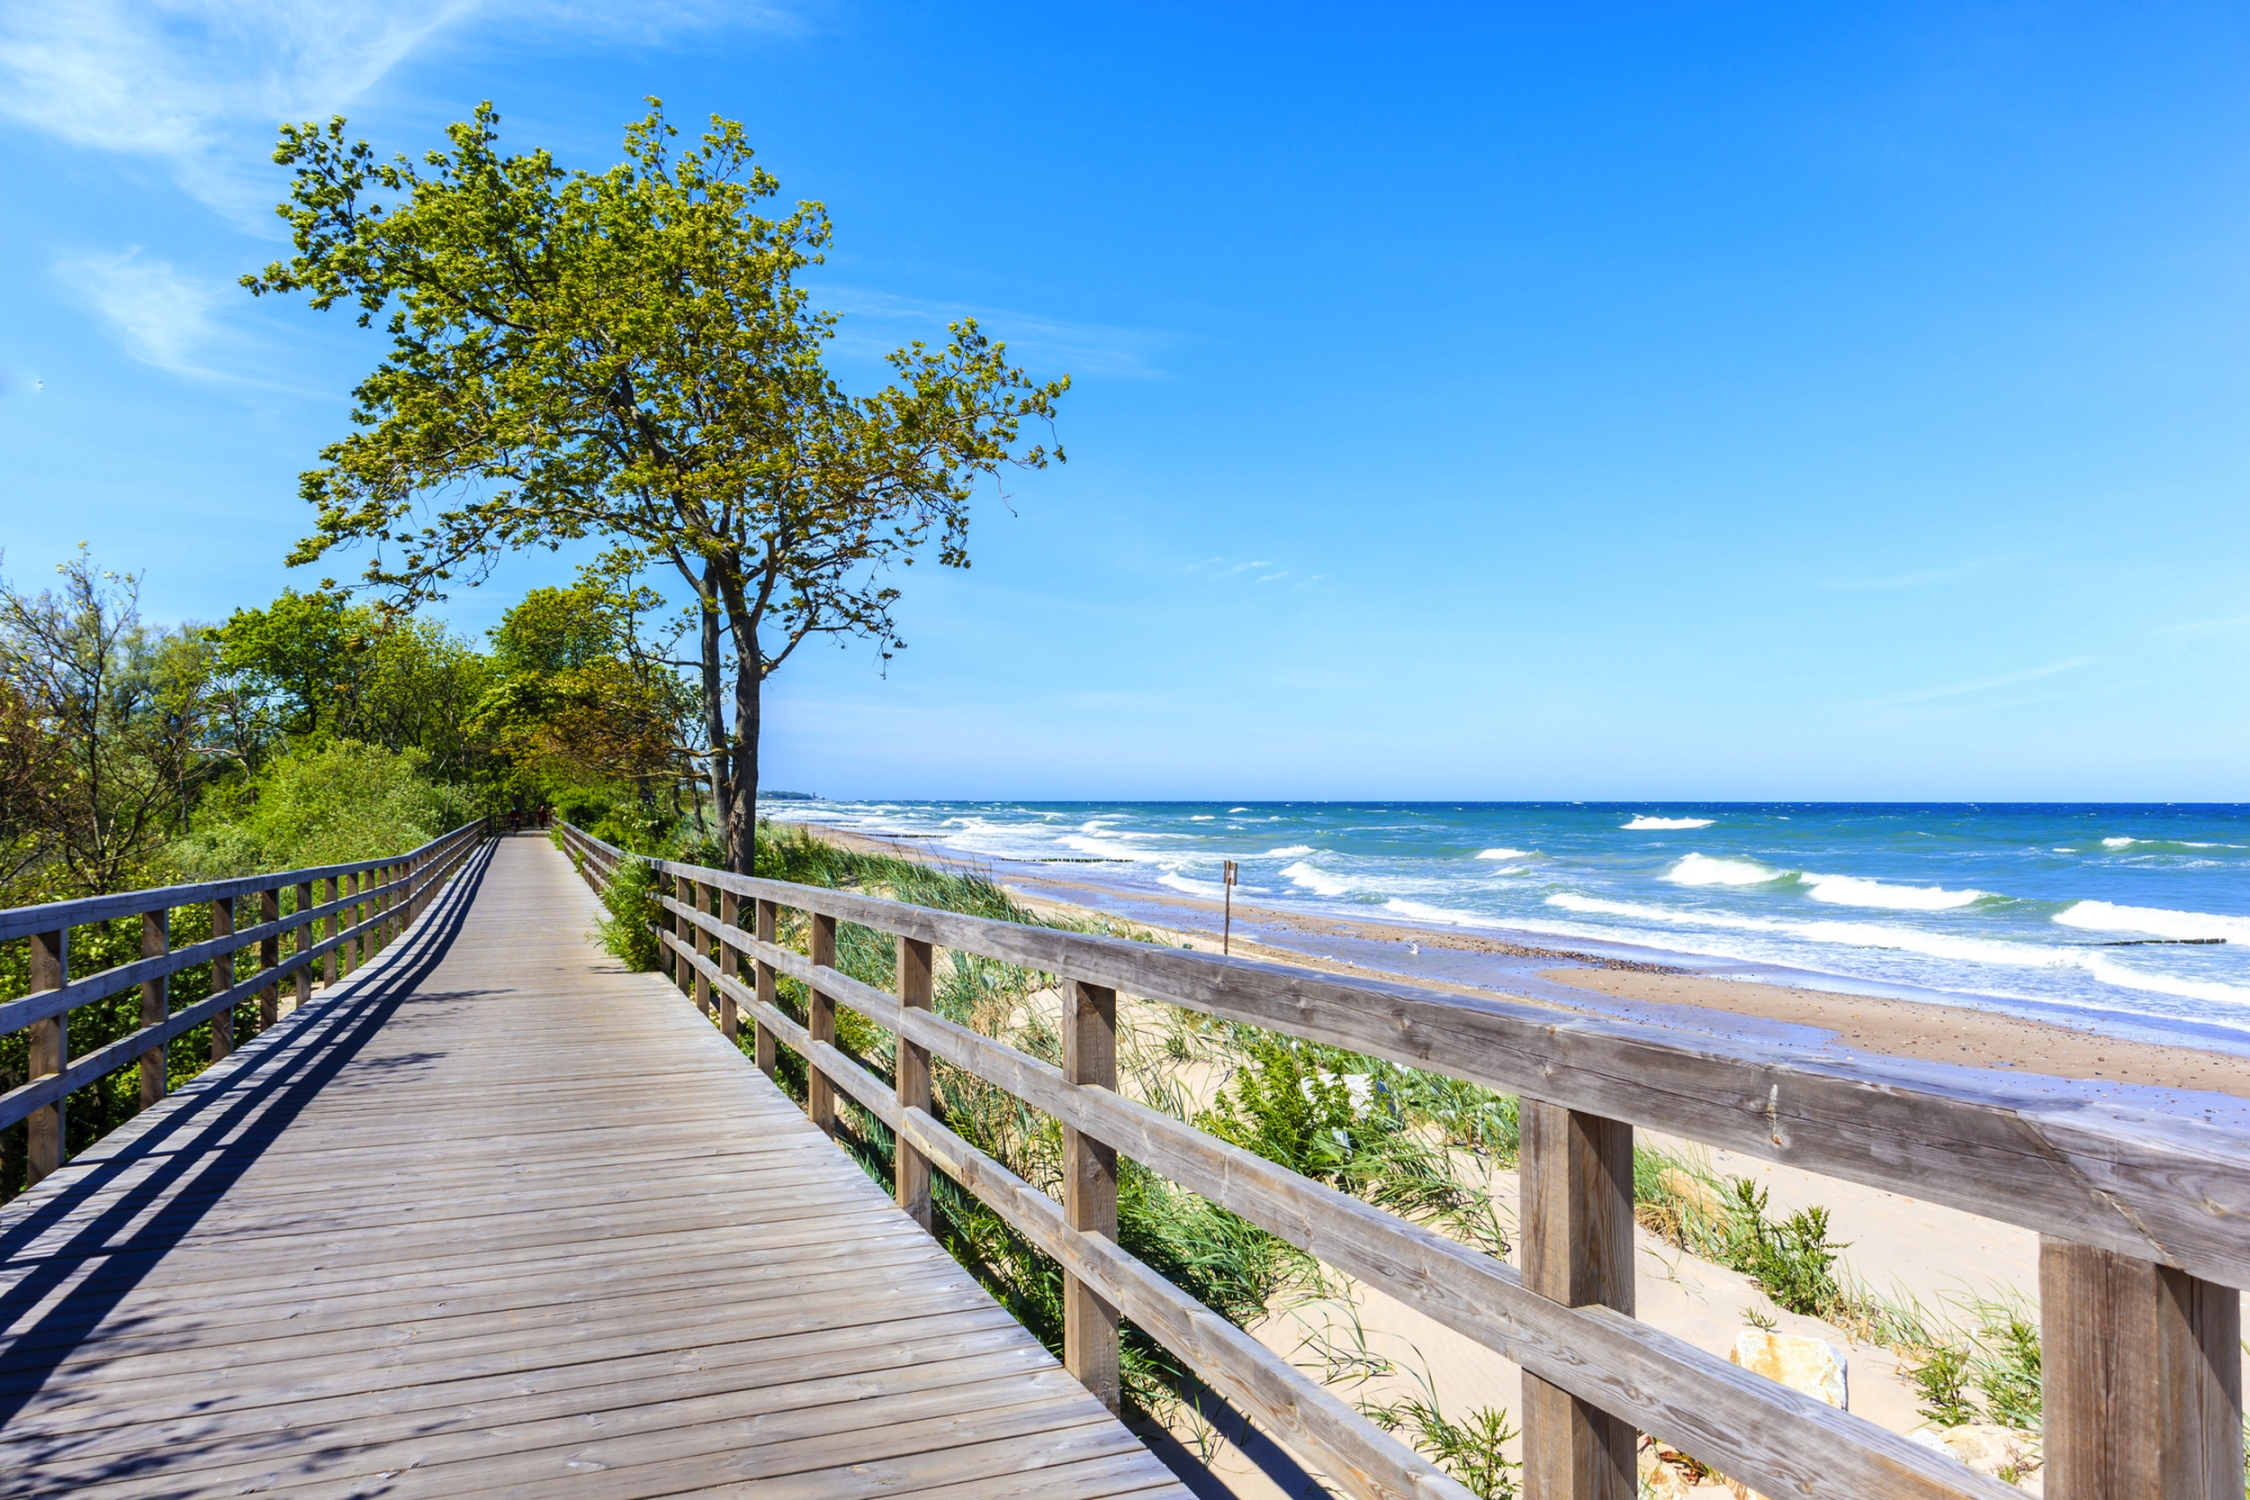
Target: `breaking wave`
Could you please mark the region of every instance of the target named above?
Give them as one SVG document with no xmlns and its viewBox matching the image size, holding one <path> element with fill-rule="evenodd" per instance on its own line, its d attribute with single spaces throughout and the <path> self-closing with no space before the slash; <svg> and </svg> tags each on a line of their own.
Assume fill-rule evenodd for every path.
<svg viewBox="0 0 2250 1500">
<path fill-rule="evenodd" d="M 1678 830 L 1701 828 L 1711 826 L 1713 819 L 1683 818 L 1667 818 L 1644 815 L 1637 815 L 1621 827 L 1626 831 Z"/>
</svg>

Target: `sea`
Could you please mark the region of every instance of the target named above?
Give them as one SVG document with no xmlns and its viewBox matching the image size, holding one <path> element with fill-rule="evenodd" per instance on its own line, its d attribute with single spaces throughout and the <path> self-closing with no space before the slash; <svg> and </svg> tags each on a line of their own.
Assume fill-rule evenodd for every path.
<svg viewBox="0 0 2250 1500">
<path fill-rule="evenodd" d="M 2250 1049 L 2250 805 L 2038 804 L 841 801 L 816 798 L 764 804 L 771 816 L 920 841 L 935 854 L 1015 880 L 1066 877 L 1126 910 L 1175 894 L 1219 900 L 1224 861 L 1238 862 L 1237 902 L 1266 908 L 1673 961 L 1714 975 L 1962 1003 L 2069 1020 L 2128 1035 L 2192 1033 L 2229 1049 Z"/>
</svg>

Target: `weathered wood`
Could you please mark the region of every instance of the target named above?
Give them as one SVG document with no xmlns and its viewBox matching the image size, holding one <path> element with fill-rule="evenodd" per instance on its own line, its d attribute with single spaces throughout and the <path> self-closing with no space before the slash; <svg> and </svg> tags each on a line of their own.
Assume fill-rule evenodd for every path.
<svg viewBox="0 0 2250 1500">
<path fill-rule="evenodd" d="M 1121 1411 L 1119 1311 L 1115 1301 L 1068 1269 L 1064 1278 L 1064 1366 L 1112 1411 Z M 1116 991 L 1065 979 L 1059 983 L 1063 1002 L 1063 1074 L 1071 1083 L 1115 1091 L 1117 1084 Z M 1118 1173 L 1116 1149 L 1070 1125 L 1064 1125 L 1064 1217 L 1070 1229 L 1115 1240 L 1118 1232 Z"/>
<path fill-rule="evenodd" d="M 830 1079 L 815 1069 L 808 1081 L 807 1114 L 815 1126 L 832 1138 L 835 1133 L 835 1095 Z M 816 984 L 809 992 L 807 1032 L 814 1043 L 833 1044 L 835 1037 L 835 1002 L 831 993 Z M 830 970 L 835 963 L 836 918 L 815 913 L 808 915 L 810 961 L 815 969 Z"/>
<path fill-rule="evenodd" d="M 773 1035 L 762 1021 L 754 1021 L 754 1060 L 756 1067 L 770 1077 L 774 1075 L 777 1064 L 777 1054 Z M 755 902 L 755 939 L 770 946 L 776 942 L 778 913 L 775 902 L 758 898 Z M 770 963 L 761 957 L 755 963 L 755 999 L 769 1010 L 775 1006 L 777 999 L 775 971 Z"/>
<path fill-rule="evenodd" d="M 899 1140 L 894 1148 L 894 1201 L 926 1231 L 933 1225 L 928 1160 L 907 1141 Z M 934 998 L 931 945 L 902 937 L 897 940 L 896 977 L 898 1004 L 903 1008 L 930 1010 Z M 933 1106 L 929 1051 L 901 1035 L 897 1036 L 894 1065 L 895 1097 L 901 1109 L 915 1108 L 927 1111 Z"/>
<path fill-rule="evenodd" d="M 28 1151 L 27 1184 L 34 1187 L 63 1164 L 65 1138 L 64 1104 L 59 1100 L 28 1115 Z M 61 989 L 69 980 L 68 928 L 30 934 L 28 985 L 33 992 Z M 33 1082 L 62 1073 L 69 1060 L 68 1012 L 33 1024 L 28 1043 L 28 1068 Z"/>
<path fill-rule="evenodd" d="M 721 1033 L 730 1041 L 737 1041 L 739 1034 L 739 1007 L 732 991 L 726 991 L 721 994 Z M 722 936 L 719 941 L 718 960 L 723 974 L 731 978 L 739 976 L 740 950 Z M 723 929 L 733 929 L 739 926 L 739 895 L 730 891 L 722 891 L 720 895 L 720 919 Z"/>
<path fill-rule="evenodd" d="M 2065 1500 L 2242 1500 L 2244 1483 L 2241 1449 L 2240 1295 L 2168 1267 L 2044 1236 L 2040 1256 L 2043 1494 Z"/>
<path fill-rule="evenodd" d="M 890 996 L 777 949 L 776 968 L 820 986 L 875 1021 L 928 1045 L 934 1057 L 965 1068 L 1347 1272 L 1596 1406 L 1676 1444 L 1773 1497 L 1826 1495 L 1834 1486 L 1867 1497 L 1975 1497 L 2003 1500 L 2012 1490 L 1908 1441 L 1604 1307 L 1566 1308 L 1523 1288 L 1515 1271 L 1488 1256 L 1284 1169 L 1106 1090 L 1076 1088 L 1052 1067 L 936 1015 L 902 1012 Z"/>
<path fill-rule="evenodd" d="M 721 888 L 1049 972 L 1065 972 L 1127 992 L 1365 1053 L 1831 1176 L 1845 1178 L 2187 1270 L 2226 1286 L 2250 1286 L 2250 1239 L 2238 1229 L 2250 1216 L 2250 1140 L 2150 1111 L 2040 1091 L 2036 1079 L 1980 1091 L 1912 1061 L 1820 1058 L 1758 1041 L 1698 1038 L 1506 1000 L 1436 993 L 1373 978 L 1340 978 L 1275 964 L 959 915 L 848 893 L 710 871 Z"/>
<path fill-rule="evenodd" d="M 322 960 L 323 983 L 331 987 L 339 981 L 339 946 L 336 941 L 339 935 L 341 914 L 339 903 L 342 892 L 341 875 L 327 878 L 324 904 L 328 912 L 326 919 L 326 948 Z"/>
<path fill-rule="evenodd" d="M 0 1466 L 11 1493 L 112 1497 L 218 1493 L 470 1495 L 491 1491 L 615 1498 L 712 1492 L 842 1496 L 884 1493 L 1188 1500 L 1150 1456 L 763 1076 L 653 976 L 625 974 L 583 942 L 593 903 L 550 845 L 503 840 L 458 933 L 418 987 L 342 985 L 299 1010 L 0 1214 Z M 619 1072 L 673 1082 L 655 1094 L 617 1089 Z M 466 898 L 430 908 L 448 933 Z M 681 953 L 723 973 L 701 940 Z M 243 981 L 266 985 L 311 952 Z M 860 1071 L 894 1116 L 891 1087 Z M 410 934 L 391 965 L 423 952 Z"/>
<path fill-rule="evenodd" d="M 312 881 L 303 881 L 296 885 L 296 914 L 298 923 L 293 930 L 293 957 L 302 958 L 312 945 L 315 928 L 310 915 L 314 904 L 314 889 Z M 310 1001 L 313 974 L 310 964 L 299 963 L 293 977 L 296 1004 L 301 1007 Z"/>
<path fill-rule="evenodd" d="M 259 954 L 261 969 L 269 973 L 278 967 L 280 960 L 279 946 L 280 892 L 277 888 L 269 888 L 259 894 L 261 921 L 273 929 L 260 939 Z M 277 983 L 270 983 L 259 992 L 260 1018 L 260 1031 L 271 1028 L 279 1019 L 279 992 Z"/>
<path fill-rule="evenodd" d="M 138 1054 L 140 1106 L 144 1109 L 162 1100 L 168 1092 L 168 1044 L 161 1043 Z M 139 1019 L 143 1028 L 163 1024 L 169 1011 L 169 977 L 161 975 L 141 982 Z M 144 958 L 160 958 L 169 951 L 169 910 L 160 908 L 142 914 L 141 951 Z"/>
<path fill-rule="evenodd" d="M 1633 1129 L 1628 1125 L 1524 1097 L 1520 1102 L 1522 1286 L 1565 1307 L 1606 1306 L 1630 1316 L 1634 1310 Z M 1632 1426 L 1526 1370 L 1523 1377 L 1524 1494 L 1531 1500 L 1632 1500 L 1637 1493 L 1636 1434 Z"/>
<path fill-rule="evenodd" d="M 231 1006 L 211 1016 L 209 1052 L 211 1062 L 216 1063 L 230 1055 L 233 1049 L 233 1016 Z M 233 989 L 235 981 L 235 951 L 229 946 L 213 956 L 211 963 L 211 990 L 214 995 Z M 223 896 L 211 902 L 211 923 L 214 940 L 229 938 L 234 932 L 235 896 Z"/>
</svg>

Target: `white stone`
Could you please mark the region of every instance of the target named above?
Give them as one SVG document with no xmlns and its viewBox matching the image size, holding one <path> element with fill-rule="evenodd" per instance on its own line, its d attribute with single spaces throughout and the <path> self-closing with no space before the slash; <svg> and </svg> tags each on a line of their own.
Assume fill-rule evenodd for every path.
<svg viewBox="0 0 2250 1500">
<path fill-rule="evenodd" d="M 1731 1361 L 1840 1409 L 1848 1409 L 1848 1372 L 1845 1354 L 1823 1339 L 1753 1328 L 1741 1330 L 1729 1355 Z"/>
</svg>

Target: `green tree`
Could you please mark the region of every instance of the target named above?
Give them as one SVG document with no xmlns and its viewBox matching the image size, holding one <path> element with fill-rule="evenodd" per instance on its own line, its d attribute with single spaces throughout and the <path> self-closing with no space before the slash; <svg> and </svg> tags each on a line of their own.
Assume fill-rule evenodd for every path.
<svg viewBox="0 0 2250 1500">
<path fill-rule="evenodd" d="M 564 172 L 545 151 L 502 156 L 491 105 L 448 130 L 449 148 L 382 164 L 365 142 L 346 142 L 343 120 L 283 128 L 275 160 L 295 171 L 287 203 L 296 254 L 243 281 L 255 293 L 304 293 L 316 309 L 356 303 L 362 327 L 384 314 L 391 351 L 355 392 L 354 432 L 326 448 L 301 485 L 319 520 L 290 561 L 309 564 L 340 543 L 373 544 L 364 580 L 404 604 L 439 595 L 451 580 L 479 581 L 502 552 L 598 535 L 625 542 L 676 569 L 697 600 L 702 721 L 731 867 L 747 871 L 753 858 L 762 683 L 806 641 L 819 636 L 868 637 L 885 658 L 901 646 L 888 572 L 934 536 L 941 565 L 964 567 L 972 487 L 1008 464 L 1039 468 L 1062 450 L 1018 443 L 1024 419 L 1049 419 L 1068 379 L 1035 384 L 967 319 L 939 351 L 916 342 L 889 355 L 894 381 L 869 397 L 847 395 L 822 362 L 834 324 L 792 281 L 830 239 L 825 209 L 811 202 L 778 219 L 754 211 L 779 185 L 757 167 L 738 123 L 715 119 L 698 148 L 672 154 L 674 131 L 656 105 L 625 133 L 625 161 L 602 173 Z M 471 496 L 440 509 L 434 495 Z"/>
</svg>

